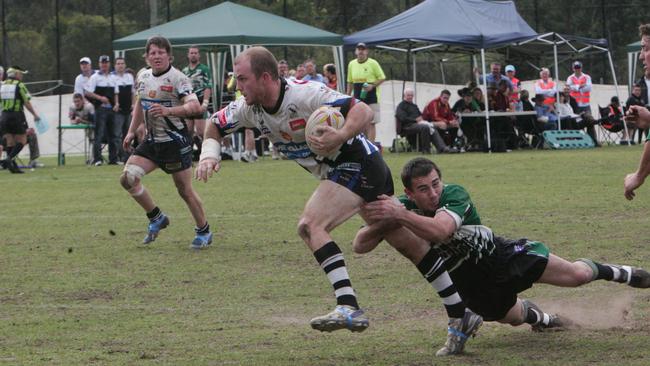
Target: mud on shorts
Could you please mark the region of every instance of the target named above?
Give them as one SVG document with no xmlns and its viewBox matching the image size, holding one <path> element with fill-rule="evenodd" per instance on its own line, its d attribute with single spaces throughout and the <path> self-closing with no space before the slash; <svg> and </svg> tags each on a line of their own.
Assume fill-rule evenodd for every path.
<svg viewBox="0 0 650 366">
<path fill-rule="evenodd" d="M 496 250 L 491 256 L 482 258 L 478 264 L 469 259 L 449 274 L 451 277 L 467 307 L 481 316 L 487 321 L 494 321 L 504 318 L 507 313 L 515 304 L 519 293 L 531 287 L 541 277 L 548 263 L 549 250 L 543 243 L 524 239 L 510 240 L 499 237 L 495 237 Z"/>
<path fill-rule="evenodd" d="M 0 117 L 0 134 L 2 135 L 6 134 L 21 135 L 27 134 L 26 133 L 28 126 L 24 112 L 8 111 L 3 111 Z"/>
<path fill-rule="evenodd" d="M 164 142 L 154 142 L 146 139 L 143 143 L 139 144 L 133 155 L 141 156 L 153 162 L 166 173 L 170 174 L 184 170 L 192 166 L 192 147 L 189 142 L 189 138 L 186 137 L 181 140 Z"/>
<path fill-rule="evenodd" d="M 353 161 L 356 159 L 347 159 L 343 156 L 338 158 L 332 169 L 328 172 L 327 179 L 345 187 L 354 193 L 363 198 L 365 202 L 371 202 L 377 200 L 378 195 L 385 194 L 389 196 L 394 195 L 394 187 L 391 172 L 378 151 L 370 155 L 366 155 L 358 161 Z"/>
</svg>

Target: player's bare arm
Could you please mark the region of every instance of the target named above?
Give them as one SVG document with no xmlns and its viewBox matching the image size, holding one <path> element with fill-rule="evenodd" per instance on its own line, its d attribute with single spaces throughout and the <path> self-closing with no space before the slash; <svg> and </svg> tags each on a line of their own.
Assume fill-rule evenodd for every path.
<svg viewBox="0 0 650 366">
<path fill-rule="evenodd" d="M 195 94 L 191 94 L 182 98 L 183 104 L 179 106 L 173 107 L 166 107 L 162 105 L 158 104 L 154 104 L 150 107 L 149 112 L 154 118 L 161 117 L 171 116 L 180 117 L 189 117 L 197 115 L 202 113 L 202 109 Z"/>
<path fill-rule="evenodd" d="M 338 130 L 328 126 L 320 126 L 316 128 L 318 136 L 311 135 L 307 137 L 316 149 L 323 151 L 332 151 L 336 149 L 348 140 L 361 133 L 370 123 L 374 115 L 372 110 L 364 103 L 357 103 L 351 108 L 346 117 L 344 126 Z"/>
<path fill-rule="evenodd" d="M 134 105 L 133 113 L 128 131 L 123 140 L 123 147 L 126 151 L 130 151 L 131 147 L 131 143 L 136 136 L 136 132 L 138 128 L 144 121 L 144 115 L 141 103 L 137 102 Z"/>
<path fill-rule="evenodd" d="M 209 120 L 206 126 L 202 146 L 202 150 L 198 165 L 195 172 L 195 179 L 207 182 L 214 172 L 216 172 L 220 169 L 221 151 L 221 144 L 222 138 L 215 123 Z"/>
<path fill-rule="evenodd" d="M 626 112 L 625 119 L 627 122 L 631 122 L 635 123 L 637 128 L 641 129 L 645 129 L 650 127 L 650 111 L 644 106 L 640 106 L 634 105 L 629 107 L 628 111 Z"/>
<path fill-rule="evenodd" d="M 401 203 L 385 195 L 381 195 L 377 201 L 366 204 L 365 210 L 371 220 L 384 220 L 389 218 L 393 218 L 401 225 L 409 229 L 417 236 L 431 242 L 438 243 L 447 241 L 457 229 L 455 220 L 451 215 L 443 211 L 441 211 L 431 218 L 407 210 Z"/>
<path fill-rule="evenodd" d="M 643 152 L 639 166 L 636 172 L 627 175 L 624 181 L 624 194 L 627 200 L 631 200 L 636 196 L 634 191 L 644 183 L 645 179 L 650 173 L 650 143 L 645 143 Z"/>
</svg>

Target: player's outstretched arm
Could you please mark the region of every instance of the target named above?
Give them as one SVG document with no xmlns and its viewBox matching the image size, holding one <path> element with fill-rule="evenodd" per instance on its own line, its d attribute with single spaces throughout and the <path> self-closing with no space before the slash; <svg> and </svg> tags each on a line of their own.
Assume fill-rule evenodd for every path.
<svg viewBox="0 0 650 366">
<path fill-rule="evenodd" d="M 199 163 L 195 172 L 195 177 L 197 180 L 201 180 L 205 182 L 212 176 L 212 174 L 220 169 L 221 151 L 221 147 L 220 143 L 222 139 L 216 125 L 210 119 L 206 125 Z"/>
<path fill-rule="evenodd" d="M 635 196 L 634 191 L 644 183 L 645 179 L 650 173 L 650 143 L 646 142 L 644 148 L 639 167 L 636 172 L 629 174 L 625 177 L 624 184 L 624 194 L 627 200 L 632 200 Z"/>
</svg>

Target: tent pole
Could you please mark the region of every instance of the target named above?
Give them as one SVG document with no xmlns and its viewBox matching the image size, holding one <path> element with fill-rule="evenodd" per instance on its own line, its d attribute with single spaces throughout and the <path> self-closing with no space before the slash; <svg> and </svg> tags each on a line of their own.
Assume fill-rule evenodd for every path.
<svg viewBox="0 0 650 366">
<path fill-rule="evenodd" d="M 611 55 L 611 53 L 608 48 L 607 53 L 607 54 L 614 83 L 616 95 L 619 99 L 620 102 L 620 99 L 618 84 L 617 79 Z M 629 136 L 629 132 L 627 127 L 627 123 L 623 123 L 624 128 L 625 130 L 625 134 L 628 138 L 628 146 L 632 146 L 631 142 L 632 136 Z"/>
<path fill-rule="evenodd" d="M 559 103 L 559 79 L 560 81 L 559 72 L 558 62 L 557 45 L 557 41 L 554 34 L 553 42 L 554 60 L 554 65 L 556 77 L 556 103 Z M 558 130 L 561 130 L 561 123 L 559 113 L 556 108 L 554 112 L 556 114 L 557 118 L 558 126 Z"/>
<path fill-rule="evenodd" d="M 412 62 L 413 74 L 413 80 L 414 90 L 418 89 L 417 88 L 416 69 L 416 57 L 417 53 L 413 52 Z M 417 103 L 417 100 L 416 101 Z"/>
<path fill-rule="evenodd" d="M 634 67 L 633 57 L 633 53 L 628 53 L 628 94 L 631 94 L 632 85 L 633 81 L 633 77 L 632 75 Z"/>
<path fill-rule="evenodd" d="M 488 152 L 492 153 L 491 144 L 490 122 L 489 115 L 489 106 L 487 92 L 487 79 L 485 59 L 485 49 L 481 47 L 481 60 L 482 64 L 483 82 L 483 86 L 484 86 L 483 90 L 485 105 L 486 130 L 487 136 L 487 140 Z"/>
<path fill-rule="evenodd" d="M 342 50 L 342 46 L 332 46 L 332 49 L 336 68 L 337 76 L 337 85 L 338 91 L 344 93 L 346 92 L 344 83 L 345 79 L 345 71 L 343 67 L 343 61 L 342 57 L 343 53 Z"/>
</svg>

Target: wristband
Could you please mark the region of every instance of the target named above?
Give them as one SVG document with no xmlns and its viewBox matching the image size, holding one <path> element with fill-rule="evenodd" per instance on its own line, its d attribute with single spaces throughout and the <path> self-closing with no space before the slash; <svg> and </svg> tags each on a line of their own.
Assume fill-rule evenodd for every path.
<svg viewBox="0 0 650 366">
<path fill-rule="evenodd" d="M 217 160 L 219 163 L 221 159 L 221 145 L 216 139 L 212 138 L 208 138 L 203 141 L 202 146 L 202 151 L 200 155 L 199 161 L 203 161 L 203 160 L 208 158 Z"/>
</svg>

